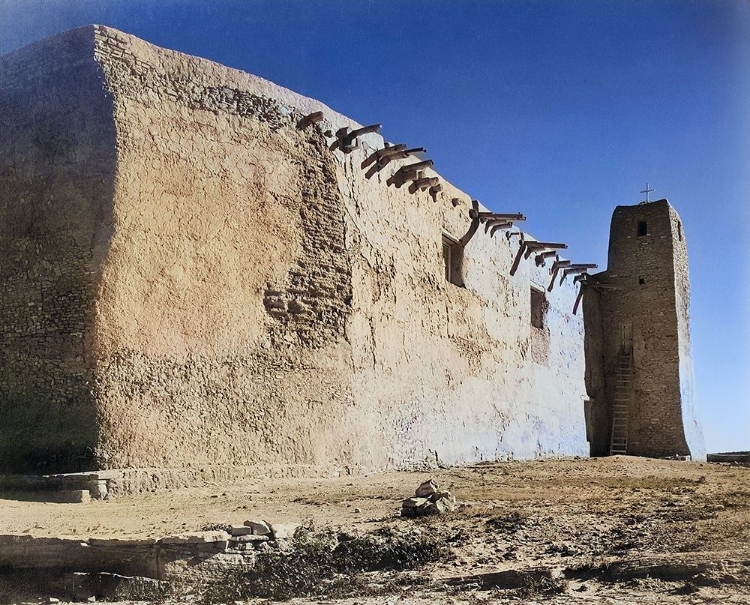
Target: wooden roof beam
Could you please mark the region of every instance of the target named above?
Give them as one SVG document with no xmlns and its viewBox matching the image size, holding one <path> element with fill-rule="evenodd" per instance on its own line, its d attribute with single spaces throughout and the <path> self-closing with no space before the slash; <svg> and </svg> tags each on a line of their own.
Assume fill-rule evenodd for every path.
<svg viewBox="0 0 750 605">
<path fill-rule="evenodd" d="M 519 213 L 505 213 L 483 212 L 478 213 L 480 220 L 484 221 L 487 220 L 504 220 L 518 222 L 527 220 L 523 214 Z"/>
<path fill-rule="evenodd" d="M 529 240 L 527 250 L 525 254 L 525 258 L 528 258 L 533 252 L 537 252 L 543 250 L 547 250 L 551 249 L 553 250 L 568 249 L 566 244 L 557 243 L 541 242 L 533 240 Z"/>
<path fill-rule="evenodd" d="M 405 149 L 396 153 L 387 155 L 379 159 L 379 163 L 384 166 L 389 162 L 396 159 L 404 159 L 412 155 L 420 153 L 426 153 L 426 149 L 421 147 L 417 148 Z"/>
<path fill-rule="evenodd" d="M 430 188 L 438 185 L 439 181 L 439 177 L 423 177 L 417 179 L 413 181 L 409 188 L 409 193 L 414 193 L 418 190 L 422 190 Z"/>
<path fill-rule="evenodd" d="M 422 170 L 430 167 L 435 163 L 431 160 L 424 161 L 402 166 L 399 170 L 394 173 L 386 182 L 389 187 L 392 184 L 399 188 L 407 182 L 415 180 L 422 177 L 420 175 Z"/>
<path fill-rule="evenodd" d="M 500 222 L 496 223 L 491 227 L 490 232 L 491 239 L 497 231 L 502 229 L 511 228 L 513 225 L 513 223 L 509 221 L 510 222 Z"/>
<path fill-rule="evenodd" d="M 550 251 L 544 252 L 543 253 L 537 254 L 535 258 L 535 262 L 536 266 L 543 266 L 548 258 L 557 257 L 557 252 L 554 250 Z"/>
<path fill-rule="evenodd" d="M 578 308 L 582 298 L 584 289 L 581 287 L 577 295 L 573 308 L 573 315 L 576 315 L 577 313 Z"/>
<path fill-rule="evenodd" d="M 556 278 L 560 269 L 571 265 L 571 260 L 559 259 L 554 262 L 550 270 L 551 280 L 547 289 L 550 293 L 554 286 Z"/>
<path fill-rule="evenodd" d="M 534 240 L 529 240 L 528 243 L 529 246 L 536 249 L 553 249 L 557 250 L 562 249 L 566 249 L 568 248 L 567 244 L 561 243 L 546 242 Z"/>
<path fill-rule="evenodd" d="M 352 130 L 346 134 L 343 138 L 344 147 L 352 146 L 357 138 L 362 135 L 372 133 L 377 133 L 381 130 L 382 126 L 380 123 L 371 125 Z"/>
<path fill-rule="evenodd" d="M 297 128 L 301 130 L 305 129 L 310 125 L 318 123 L 324 119 L 324 115 L 323 111 L 318 111 L 307 115 L 300 119 L 297 124 Z"/>
<path fill-rule="evenodd" d="M 561 284 L 568 275 L 573 275 L 582 273 L 586 272 L 587 268 L 585 267 L 576 267 L 571 265 L 563 270 L 563 274 L 560 282 Z"/>
<path fill-rule="evenodd" d="M 466 234 L 459 240 L 459 244 L 463 247 L 465 247 L 474 235 L 479 227 L 479 221 L 478 214 L 479 202 L 476 200 L 472 200 L 472 207 L 469 212 L 469 216 L 472 222 Z"/>
<path fill-rule="evenodd" d="M 348 153 L 354 150 L 358 145 L 357 137 L 365 134 L 379 132 L 382 126 L 379 124 L 374 124 L 349 131 L 349 127 L 344 127 L 338 130 L 336 134 L 337 139 L 337 148 L 344 152 Z"/>
<path fill-rule="evenodd" d="M 510 275 L 514 276 L 520 264 L 522 258 L 526 249 L 527 242 L 521 238 L 519 248 L 517 253 L 514 259 L 514 261 L 510 270 Z"/>
<path fill-rule="evenodd" d="M 415 154 L 422 153 L 426 153 L 426 148 L 416 148 L 406 149 L 405 145 L 401 144 L 377 151 L 364 161 L 361 167 L 363 168 L 370 164 L 373 164 L 365 176 L 369 179 L 392 161 L 400 159 L 405 159 Z M 391 152 L 390 149 L 401 148 L 396 151 Z"/>
<path fill-rule="evenodd" d="M 435 201 L 436 203 L 438 194 L 443 191 L 443 185 L 439 183 L 429 188 L 429 194 L 432 198 L 434 203 Z"/>
<path fill-rule="evenodd" d="M 385 147 L 374 152 L 361 163 L 361 168 L 363 169 L 372 164 L 384 158 L 406 150 L 406 144 L 389 145 L 387 142 Z"/>
</svg>

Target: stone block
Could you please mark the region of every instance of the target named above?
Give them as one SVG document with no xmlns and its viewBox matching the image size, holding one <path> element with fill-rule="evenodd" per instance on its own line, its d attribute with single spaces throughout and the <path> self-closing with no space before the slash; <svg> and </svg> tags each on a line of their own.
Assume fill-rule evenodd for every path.
<svg viewBox="0 0 750 605">
<path fill-rule="evenodd" d="M 55 493 L 55 501 L 62 503 L 86 503 L 91 501 L 91 495 L 89 490 L 77 489 L 71 490 L 62 490 Z"/>
<path fill-rule="evenodd" d="M 208 531 L 206 532 L 201 532 L 181 534 L 177 535 L 164 537 L 157 541 L 159 544 L 166 545 L 191 544 L 197 545 L 206 544 L 214 544 L 218 547 L 225 548 L 231 536 L 226 531 Z"/>
<path fill-rule="evenodd" d="M 272 531 L 268 523 L 261 521 L 248 520 L 244 522 L 244 526 L 251 528 L 253 535 L 271 535 Z"/>
<path fill-rule="evenodd" d="M 228 529 L 228 533 L 233 537 L 253 535 L 253 528 L 244 525 L 242 526 L 232 526 Z"/>
<path fill-rule="evenodd" d="M 247 535 L 243 535 L 233 536 L 230 540 L 230 544 L 237 543 L 257 543 L 268 542 L 271 538 L 267 535 L 263 536 L 259 535 L 245 534 Z"/>
<path fill-rule="evenodd" d="M 106 499 L 108 495 L 108 489 L 106 480 L 91 480 L 88 484 L 88 488 L 90 495 L 92 499 Z"/>
<path fill-rule="evenodd" d="M 155 545 L 157 541 L 157 538 L 119 537 L 93 537 L 88 539 L 88 543 L 92 546 L 115 547 L 135 547 L 139 546 L 148 547 Z"/>
<path fill-rule="evenodd" d="M 300 524 L 290 523 L 277 524 L 275 523 L 270 526 L 271 530 L 271 534 L 274 540 L 287 539 L 293 538 L 296 532 L 300 528 Z"/>
</svg>

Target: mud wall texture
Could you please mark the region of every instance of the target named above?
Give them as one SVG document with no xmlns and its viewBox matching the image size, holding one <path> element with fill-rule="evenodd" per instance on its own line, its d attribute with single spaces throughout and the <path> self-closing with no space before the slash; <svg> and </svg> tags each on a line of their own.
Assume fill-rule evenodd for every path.
<svg viewBox="0 0 750 605">
<path fill-rule="evenodd" d="M 586 390 L 589 396 L 589 412 L 587 420 L 587 435 L 590 447 L 590 456 L 605 456 L 610 454 L 611 431 L 613 420 L 613 410 L 612 405 L 608 399 L 607 386 L 605 375 L 604 338 L 603 334 L 608 327 L 602 314 L 603 305 L 601 292 L 593 288 L 586 288 L 582 301 L 585 327 L 585 378 Z M 611 375 L 610 380 L 614 379 L 615 368 L 611 368 Z"/>
<path fill-rule="evenodd" d="M 86 343 L 98 422 L 97 461 L 103 467 L 285 464 L 350 471 L 463 463 L 487 459 L 587 453 L 583 410 L 584 388 L 583 320 L 571 313 L 576 290 L 570 279 L 547 294 L 542 329 L 531 326 L 531 287 L 545 291 L 550 281 L 549 266 L 535 266 L 533 255 L 509 276 L 519 240 L 478 233 L 469 241 L 459 268 L 461 287 L 446 282 L 442 257 L 443 233 L 459 238 L 469 229 L 470 198 L 447 183 L 437 196 L 387 185 L 388 177 L 410 159 L 394 162 L 368 180 L 360 163 L 385 142 L 377 133 L 361 136 L 359 147 L 348 154 L 334 148 L 336 130 L 360 126 L 320 104 L 250 75 L 203 60 L 158 48 L 112 29 L 92 25 L 90 31 L 115 134 L 116 172 L 106 181 L 111 187 L 106 251 L 96 269 L 90 337 Z M 301 116 L 323 110 L 325 121 L 302 130 L 296 126 Z"/>
<path fill-rule="evenodd" d="M 94 300 L 100 262 L 107 247 L 115 166 L 115 138 L 111 104 L 102 89 L 101 73 L 93 55 L 94 35 L 92 29 L 70 32 L 0 58 L 0 318 L 0 464 L 0 472 L 74 470 L 92 467 L 97 436 L 96 408 L 92 393 L 94 359 L 92 355 Z"/>
<path fill-rule="evenodd" d="M 665 199 L 635 206 L 620 206 L 614 211 L 611 228 L 607 271 L 596 276 L 606 288 L 598 297 L 603 329 L 602 367 L 604 387 L 593 378 L 589 388 L 598 405 L 607 407 L 607 411 L 598 410 L 597 414 L 606 415 L 611 430 L 611 404 L 614 394 L 619 353 L 628 334 L 632 343 L 633 372 L 628 437 L 628 454 L 649 456 L 691 455 L 698 459 L 706 458 L 703 441 L 693 410 L 693 376 L 689 329 L 689 285 L 686 242 L 679 216 Z"/>
</svg>

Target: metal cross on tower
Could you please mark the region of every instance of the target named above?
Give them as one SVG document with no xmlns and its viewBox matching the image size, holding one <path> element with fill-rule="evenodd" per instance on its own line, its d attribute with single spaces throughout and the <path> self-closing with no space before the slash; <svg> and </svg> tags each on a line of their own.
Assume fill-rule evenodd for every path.
<svg viewBox="0 0 750 605">
<path fill-rule="evenodd" d="M 649 188 L 649 184 L 647 181 L 646 185 L 646 189 L 641 191 L 641 193 L 645 193 L 646 195 L 646 202 L 649 202 L 649 193 L 654 191 L 654 189 L 653 188 Z"/>
</svg>

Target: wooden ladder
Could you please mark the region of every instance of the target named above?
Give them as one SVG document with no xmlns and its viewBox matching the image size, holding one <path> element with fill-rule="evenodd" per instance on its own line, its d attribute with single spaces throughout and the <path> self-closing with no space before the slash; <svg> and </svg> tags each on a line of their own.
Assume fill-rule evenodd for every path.
<svg viewBox="0 0 750 605">
<path fill-rule="evenodd" d="M 625 349 L 620 352 L 618 362 L 615 389 L 615 395 L 613 409 L 610 455 L 627 454 L 628 425 L 632 387 L 632 355 L 630 351 Z"/>
</svg>

